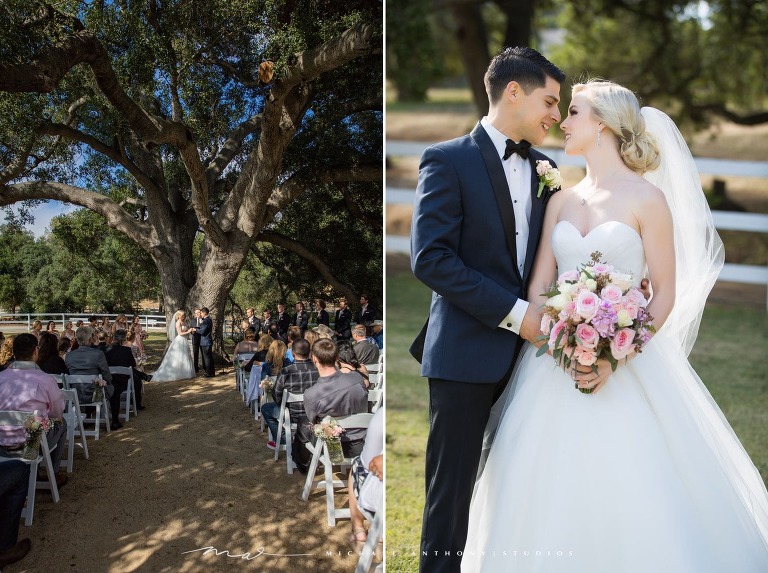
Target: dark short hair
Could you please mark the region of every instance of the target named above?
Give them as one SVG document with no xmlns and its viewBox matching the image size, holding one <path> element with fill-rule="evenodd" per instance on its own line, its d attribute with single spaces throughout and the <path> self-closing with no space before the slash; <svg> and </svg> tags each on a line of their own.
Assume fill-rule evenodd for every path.
<svg viewBox="0 0 768 573">
<path fill-rule="evenodd" d="M 209 314 L 209 309 L 207 307 L 203 307 L 199 310 L 202 312 Z"/>
<path fill-rule="evenodd" d="M 121 344 L 125 341 L 126 337 L 126 331 L 123 329 L 119 329 L 117 330 L 116 330 L 113 336 L 113 342 L 118 343 L 116 344 Z"/>
<path fill-rule="evenodd" d="M 305 338 L 301 338 L 293 342 L 292 347 L 292 352 L 295 358 L 296 356 L 309 357 L 310 348 L 310 344 Z"/>
<path fill-rule="evenodd" d="M 38 339 L 33 334 L 23 333 L 16 336 L 13 341 L 13 353 L 16 360 L 27 361 L 31 359 L 38 344 Z"/>
<path fill-rule="evenodd" d="M 301 328 L 297 325 L 293 325 L 288 328 L 287 332 L 287 336 L 289 340 L 295 341 L 302 338 L 301 332 Z"/>
<path fill-rule="evenodd" d="M 335 365 L 338 358 L 338 350 L 335 342 L 330 339 L 323 338 L 316 341 L 312 346 L 312 354 L 322 366 L 330 367 Z"/>
<path fill-rule="evenodd" d="M 518 46 L 507 48 L 493 58 L 484 76 L 484 81 L 489 100 L 492 104 L 499 101 L 506 86 L 512 81 L 518 82 L 526 94 L 545 85 L 547 75 L 559 83 L 564 81 L 565 75 L 561 70 L 536 50 L 528 47 Z"/>
<path fill-rule="evenodd" d="M 321 299 L 317 299 L 317 304 L 322 308 L 320 309 L 325 309 L 326 307 L 326 302 Z"/>
</svg>

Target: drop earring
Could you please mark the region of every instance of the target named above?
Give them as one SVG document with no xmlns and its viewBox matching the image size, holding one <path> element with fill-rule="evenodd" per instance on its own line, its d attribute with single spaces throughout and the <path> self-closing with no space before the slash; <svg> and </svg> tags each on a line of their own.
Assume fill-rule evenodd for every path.
<svg viewBox="0 0 768 573">
<path fill-rule="evenodd" d="M 600 137 L 601 131 L 598 127 L 597 134 L 597 146 L 600 147 Z"/>
</svg>

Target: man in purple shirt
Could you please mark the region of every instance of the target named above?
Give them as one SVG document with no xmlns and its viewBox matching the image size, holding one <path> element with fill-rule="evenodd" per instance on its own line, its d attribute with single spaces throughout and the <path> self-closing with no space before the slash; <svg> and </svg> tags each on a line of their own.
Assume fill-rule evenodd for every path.
<svg viewBox="0 0 768 573">
<path fill-rule="evenodd" d="M 37 357 L 37 338 L 29 333 L 16 336 L 13 342 L 13 349 L 16 360 L 5 370 L 0 373 L 0 410 L 38 411 L 39 415 L 48 417 L 55 423 L 47 433 L 47 440 L 50 448 L 56 447 L 51 453 L 52 466 L 57 469 L 63 453 L 66 439 L 66 426 L 62 416 L 65 404 L 65 399 L 54 378 L 40 370 L 35 362 Z M 26 435 L 25 428 L 0 426 L 0 457 L 18 457 L 22 455 Z M 56 481 L 59 488 L 67 482 L 66 474 L 57 474 Z"/>
</svg>

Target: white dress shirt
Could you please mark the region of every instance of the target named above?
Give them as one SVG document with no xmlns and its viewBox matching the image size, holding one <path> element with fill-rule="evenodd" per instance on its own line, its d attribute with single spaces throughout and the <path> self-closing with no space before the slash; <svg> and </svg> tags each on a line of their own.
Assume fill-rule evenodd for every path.
<svg viewBox="0 0 768 573">
<path fill-rule="evenodd" d="M 524 269 L 529 231 L 529 223 L 532 205 L 531 196 L 531 166 L 528 160 L 515 153 L 505 160 L 503 158 L 506 148 L 506 142 L 508 138 L 491 124 L 487 117 L 482 117 L 481 124 L 496 148 L 502 163 L 506 176 L 514 210 L 516 234 L 515 240 L 518 269 L 521 277 Z M 507 329 L 519 334 L 523 319 L 527 310 L 529 302 L 519 298 L 513 307 L 498 326 Z"/>
</svg>

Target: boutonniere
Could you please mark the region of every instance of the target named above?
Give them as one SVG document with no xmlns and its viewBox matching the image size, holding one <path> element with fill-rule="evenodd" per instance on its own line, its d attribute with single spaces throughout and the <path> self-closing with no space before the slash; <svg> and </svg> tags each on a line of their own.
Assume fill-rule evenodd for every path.
<svg viewBox="0 0 768 573">
<path fill-rule="evenodd" d="M 559 169 L 553 167 L 548 160 L 536 160 L 536 170 L 538 175 L 539 183 L 537 194 L 537 198 L 541 198 L 542 192 L 545 186 L 549 187 L 553 191 L 559 189 L 563 183 L 561 174 Z"/>
</svg>

